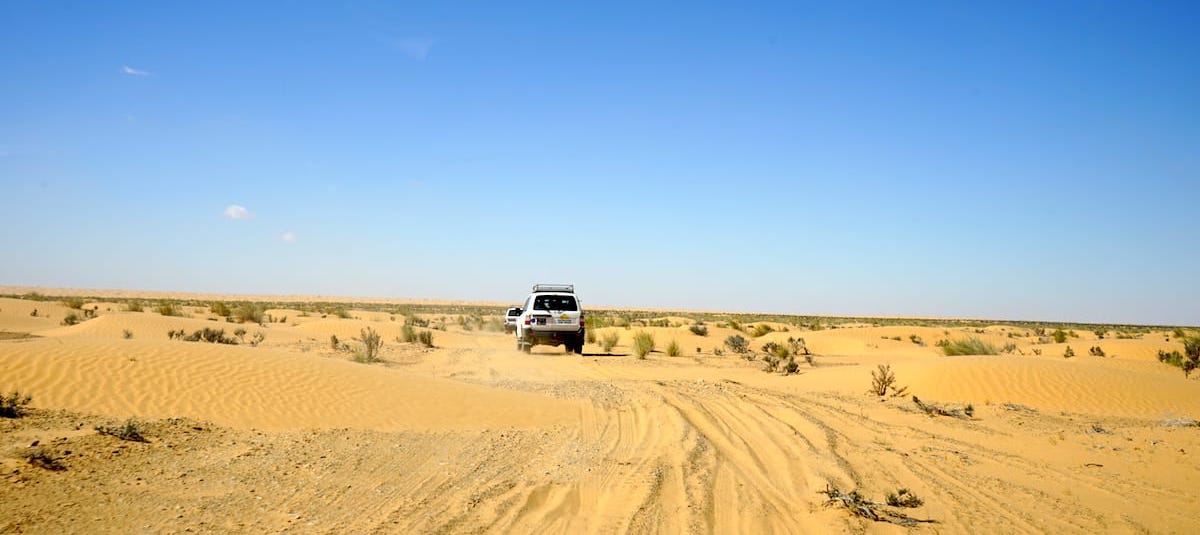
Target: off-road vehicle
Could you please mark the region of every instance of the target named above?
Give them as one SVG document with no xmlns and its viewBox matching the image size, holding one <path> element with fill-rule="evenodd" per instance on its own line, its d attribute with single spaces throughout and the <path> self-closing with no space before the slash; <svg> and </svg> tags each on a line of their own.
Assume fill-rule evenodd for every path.
<svg viewBox="0 0 1200 535">
<path fill-rule="evenodd" d="M 515 333 L 517 322 L 522 312 L 521 307 L 511 307 L 507 309 L 503 322 L 504 332 L 508 334 Z"/>
<path fill-rule="evenodd" d="M 585 340 L 585 316 L 580 302 L 575 294 L 573 285 L 561 284 L 533 284 L 531 293 L 520 308 L 522 312 L 516 324 L 517 348 L 528 353 L 534 345 L 564 345 L 567 351 L 581 354 Z"/>
</svg>

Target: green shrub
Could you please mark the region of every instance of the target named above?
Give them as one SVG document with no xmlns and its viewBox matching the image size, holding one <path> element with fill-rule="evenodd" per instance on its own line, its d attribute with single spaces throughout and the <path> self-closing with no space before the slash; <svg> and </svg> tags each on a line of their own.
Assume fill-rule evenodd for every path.
<svg viewBox="0 0 1200 535">
<path fill-rule="evenodd" d="M 1097 336 L 1098 339 L 1104 339 L 1104 337 L 1107 331 L 1103 329 L 1097 329 L 1092 332 Z"/>
<path fill-rule="evenodd" d="M 425 330 L 420 332 L 417 336 L 417 340 L 423 347 L 430 348 L 434 347 L 433 340 L 433 335 L 432 331 Z"/>
<path fill-rule="evenodd" d="M 234 338 L 225 336 L 225 331 L 222 329 L 212 329 L 207 327 L 201 330 L 195 330 L 192 334 L 184 336 L 184 331 L 180 330 L 171 337 L 178 337 L 184 341 L 195 342 L 217 343 L 231 345 L 237 345 L 238 341 Z"/>
<path fill-rule="evenodd" d="M 383 342 L 381 336 L 372 328 L 368 327 L 360 330 L 360 336 L 359 340 L 363 345 L 363 349 L 355 352 L 355 361 L 365 363 L 372 363 L 379 360 L 379 352 Z"/>
<path fill-rule="evenodd" d="M 740 335 L 731 335 L 724 341 L 724 345 L 731 351 L 738 354 L 746 354 L 749 350 L 749 345 L 747 339 L 746 339 Z"/>
<path fill-rule="evenodd" d="M 155 308 L 156 312 L 164 316 L 182 316 L 181 312 L 175 303 L 171 301 L 162 301 Z"/>
<path fill-rule="evenodd" d="M 347 319 L 351 318 L 350 313 L 345 309 L 340 307 L 333 310 L 332 313 L 336 316 L 341 319 Z"/>
<path fill-rule="evenodd" d="M 708 336 L 708 326 L 701 322 L 699 322 L 690 326 L 689 329 L 692 333 L 698 336 Z"/>
<path fill-rule="evenodd" d="M 672 340 L 668 345 L 666 349 L 667 355 L 671 357 L 676 357 L 680 355 L 681 351 L 680 347 L 676 341 Z"/>
<path fill-rule="evenodd" d="M 17 418 L 22 416 L 26 413 L 26 408 L 32 400 L 31 396 L 27 394 L 21 394 L 18 390 L 14 390 L 7 395 L 0 392 L 0 417 L 7 418 Z"/>
<path fill-rule="evenodd" d="M 209 307 L 210 312 L 218 316 L 227 317 L 231 315 L 231 311 L 227 304 L 223 302 L 212 302 Z"/>
<path fill-rule="evenodd" d="M 1200 336 L 1190 336 L 1184 338 L 1184 354 L 1175 349 L 1169 353 L 1161 350 L 1158 353 L 1158 361 L 1165 363 L 1181 368 L 1185 374 L 1185 378 L 1190 376 L 1191 372 L 1200 367 Z"/>
<path fill-rule="evenodd" d="M 246 322 L 261 324 L 263 323 L 264 309 L 262 305 L 249 302 L 243 302 L 238 304 L 237 308 L 233 312 L 233 316 L 236 321 L 240 323 L 248 323 Z"/>
<path fill-rule="evenodd" d="M 402 341 L 405 343 L 413 343 L 417 342 L 418 338 L 417 332 L 414 327 L 410 324 L 406 323 L 402 328 Z"/>
<path fill-rule="evenodd" d="M 944 354 L 949 356 L 968 355 L 994 355 L 998 354 L 997 348 L 993 345 L 977 338 L 971 337 L 971 338 L 948 341 L 942 347 Z"/>
<path fill-rule="evenodd" d="M 640 359 L 644 359 L 646 355 L 655 350 L 655 340 L 653 334 L 643 331 L 639 331 L 633 335 L 633 347 L 635 356 Z"/>
<path fill-rule="evenodd" d="M 1067 346 L 1064 352 L 1063 357 L 1066 358 L 1071 358 L 1075 356 L 1075 352 L 1073 350 L 1070 346 Z"/>
<path fill-rule="evenodd" d="M 261 331 L 256 331 L 252 337 L 249 343 L 252 347 L 256 347 L 265 340 L 265 334 Z"/>
<path fill-rule="evenodd" d="M 915 334 L 909 334 L 909 338 L 911 342 L 919 346 L 924 346 L 925 344 L 922 338 Z"/>
<path fill-rule="evenodd" d="M 601 337 L 601 344 L 602 348 L 605 353 L 610 353 L 617 344 L 619 340 L 619 335 L 615 332 L 610 332 Z"/>
<path fill-rule="evenodd" d="M 1097 346 L 1094 346 L 1089 349 L 1089 354 L 1093 356 L 1104 357 L 1105 353 L 1101 347 Z"/>
<path fill-rule="evenodd" d="M 869 392 L 875 395 L 882 397 L 887 396 L 890 392 L 893 397 L 901 396 L 906 393 L 908 387 L 896 387 L 897 379 L 889 365 L 879 364 L 876 371 L 872 371 L 872 383 Z"/>
<path fill-rule="evenodd" d="M 70 311 L 64 318 L 61 322 L 62 325 L 72 326 L 77 324 L 82 321 L 76 313 Z"/>
<path fill-rule="evenodd" d="M 758 324 L 754 326 L 750 336 L 757 338 L 765 335 L 769 333 L 774 332 L 774 328 L 769 325 L 765 324 Z"/>
<path fill-rule="evenodd" d="M 1055 343 L 1064 343 L 1069 335 L 1060 328 L 1055 330 L 1051 335 Z"/>
<path fill-rule="evenodd" d="M 85 302 L 82 297 L 71 296 L 66 298 L 62 301 L 62 304 L 67 307 L 73 309 L 81 309 Z"/>
</svg>

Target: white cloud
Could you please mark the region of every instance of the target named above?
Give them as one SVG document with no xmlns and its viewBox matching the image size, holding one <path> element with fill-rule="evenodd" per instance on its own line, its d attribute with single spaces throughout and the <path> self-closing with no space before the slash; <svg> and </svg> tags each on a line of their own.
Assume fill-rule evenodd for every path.
<svg viewBox="0 0 1200 535">
<path fill-rule="evenodd" d="M 288 243 L 294 243 L 298 240 L 295 234 L 291 232 L 284 232 L 280 237 L 281 241 Z"/>
<path fill-rule="evenodd" d="M 228 206 L 224 211 L 224 216 L 231 219 L 240 220 L 245 220 L 252 219 L 254 216 L 248 209 L 243 206 L 234 204 Z"/>
<path fill-rule="evenodd" d="M 137 69 L 127 66 L 122 66 L 121 73 L 128 75 L 137 76 L 148 76 L 152 74 L 150 72 Z"/>
<path fill-rule="evenodd" d="M 415 60 L 424 62 L 434 45 L 434 41 L 429 39 L 418 39 L 410 38 L 408 39 L 400 39 L 393 42 L 394 46 L 406 55 Z"/>
</svg>

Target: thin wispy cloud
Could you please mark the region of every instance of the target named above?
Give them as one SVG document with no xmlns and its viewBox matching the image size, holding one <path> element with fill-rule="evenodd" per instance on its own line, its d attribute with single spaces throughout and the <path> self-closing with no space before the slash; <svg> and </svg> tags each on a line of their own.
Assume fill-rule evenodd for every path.
<svg viewBox="0 0 1200 535">
<path fill-rule="evenodd" d="M 412 59 L 419 61 L 423 61 L 427 58 L 435 43 L 432 39 L 409 38 L 404 39 L 398 39 L 392 41 L 393 46 Z"/>
<path fill-rule="evenodd" d="M 126 65 L 121 67 L 121 73 L 126 75 L 137 76 L 149 76 L 153 74 L 148 71 L 136 69 Z"/>
<path fill-rule="evenodd" d="M 280 236 L 280 240 L 285 243 L 290 243 L 288 244 L 294 243 L 298 240 L 295 234 L 291 232 L 285 232 Z"/>
<path fill-rule="evenodd" d="M 254 217 L 252 213 L 246 208 L 244 206 L 233 204 L 226 207 L 223 213 L 226 218 L 237 220 L 248 220 Z"/>
</svg>

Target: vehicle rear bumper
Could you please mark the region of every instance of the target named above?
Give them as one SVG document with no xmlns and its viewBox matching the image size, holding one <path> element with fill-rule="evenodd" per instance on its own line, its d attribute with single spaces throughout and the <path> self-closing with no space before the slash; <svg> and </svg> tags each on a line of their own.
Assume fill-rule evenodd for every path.
<svg viewBox="0 0 1200 535">
<path fill-rule="evenodd" d="M 525 329 L 523 333 L 525 343 L 533 343 L 547 345 L 556 345 L 568 342 L 572 342 L 584 338 L 584 329 L 580 329 L 571 331 L 540 331 Z"/>
</svg>

